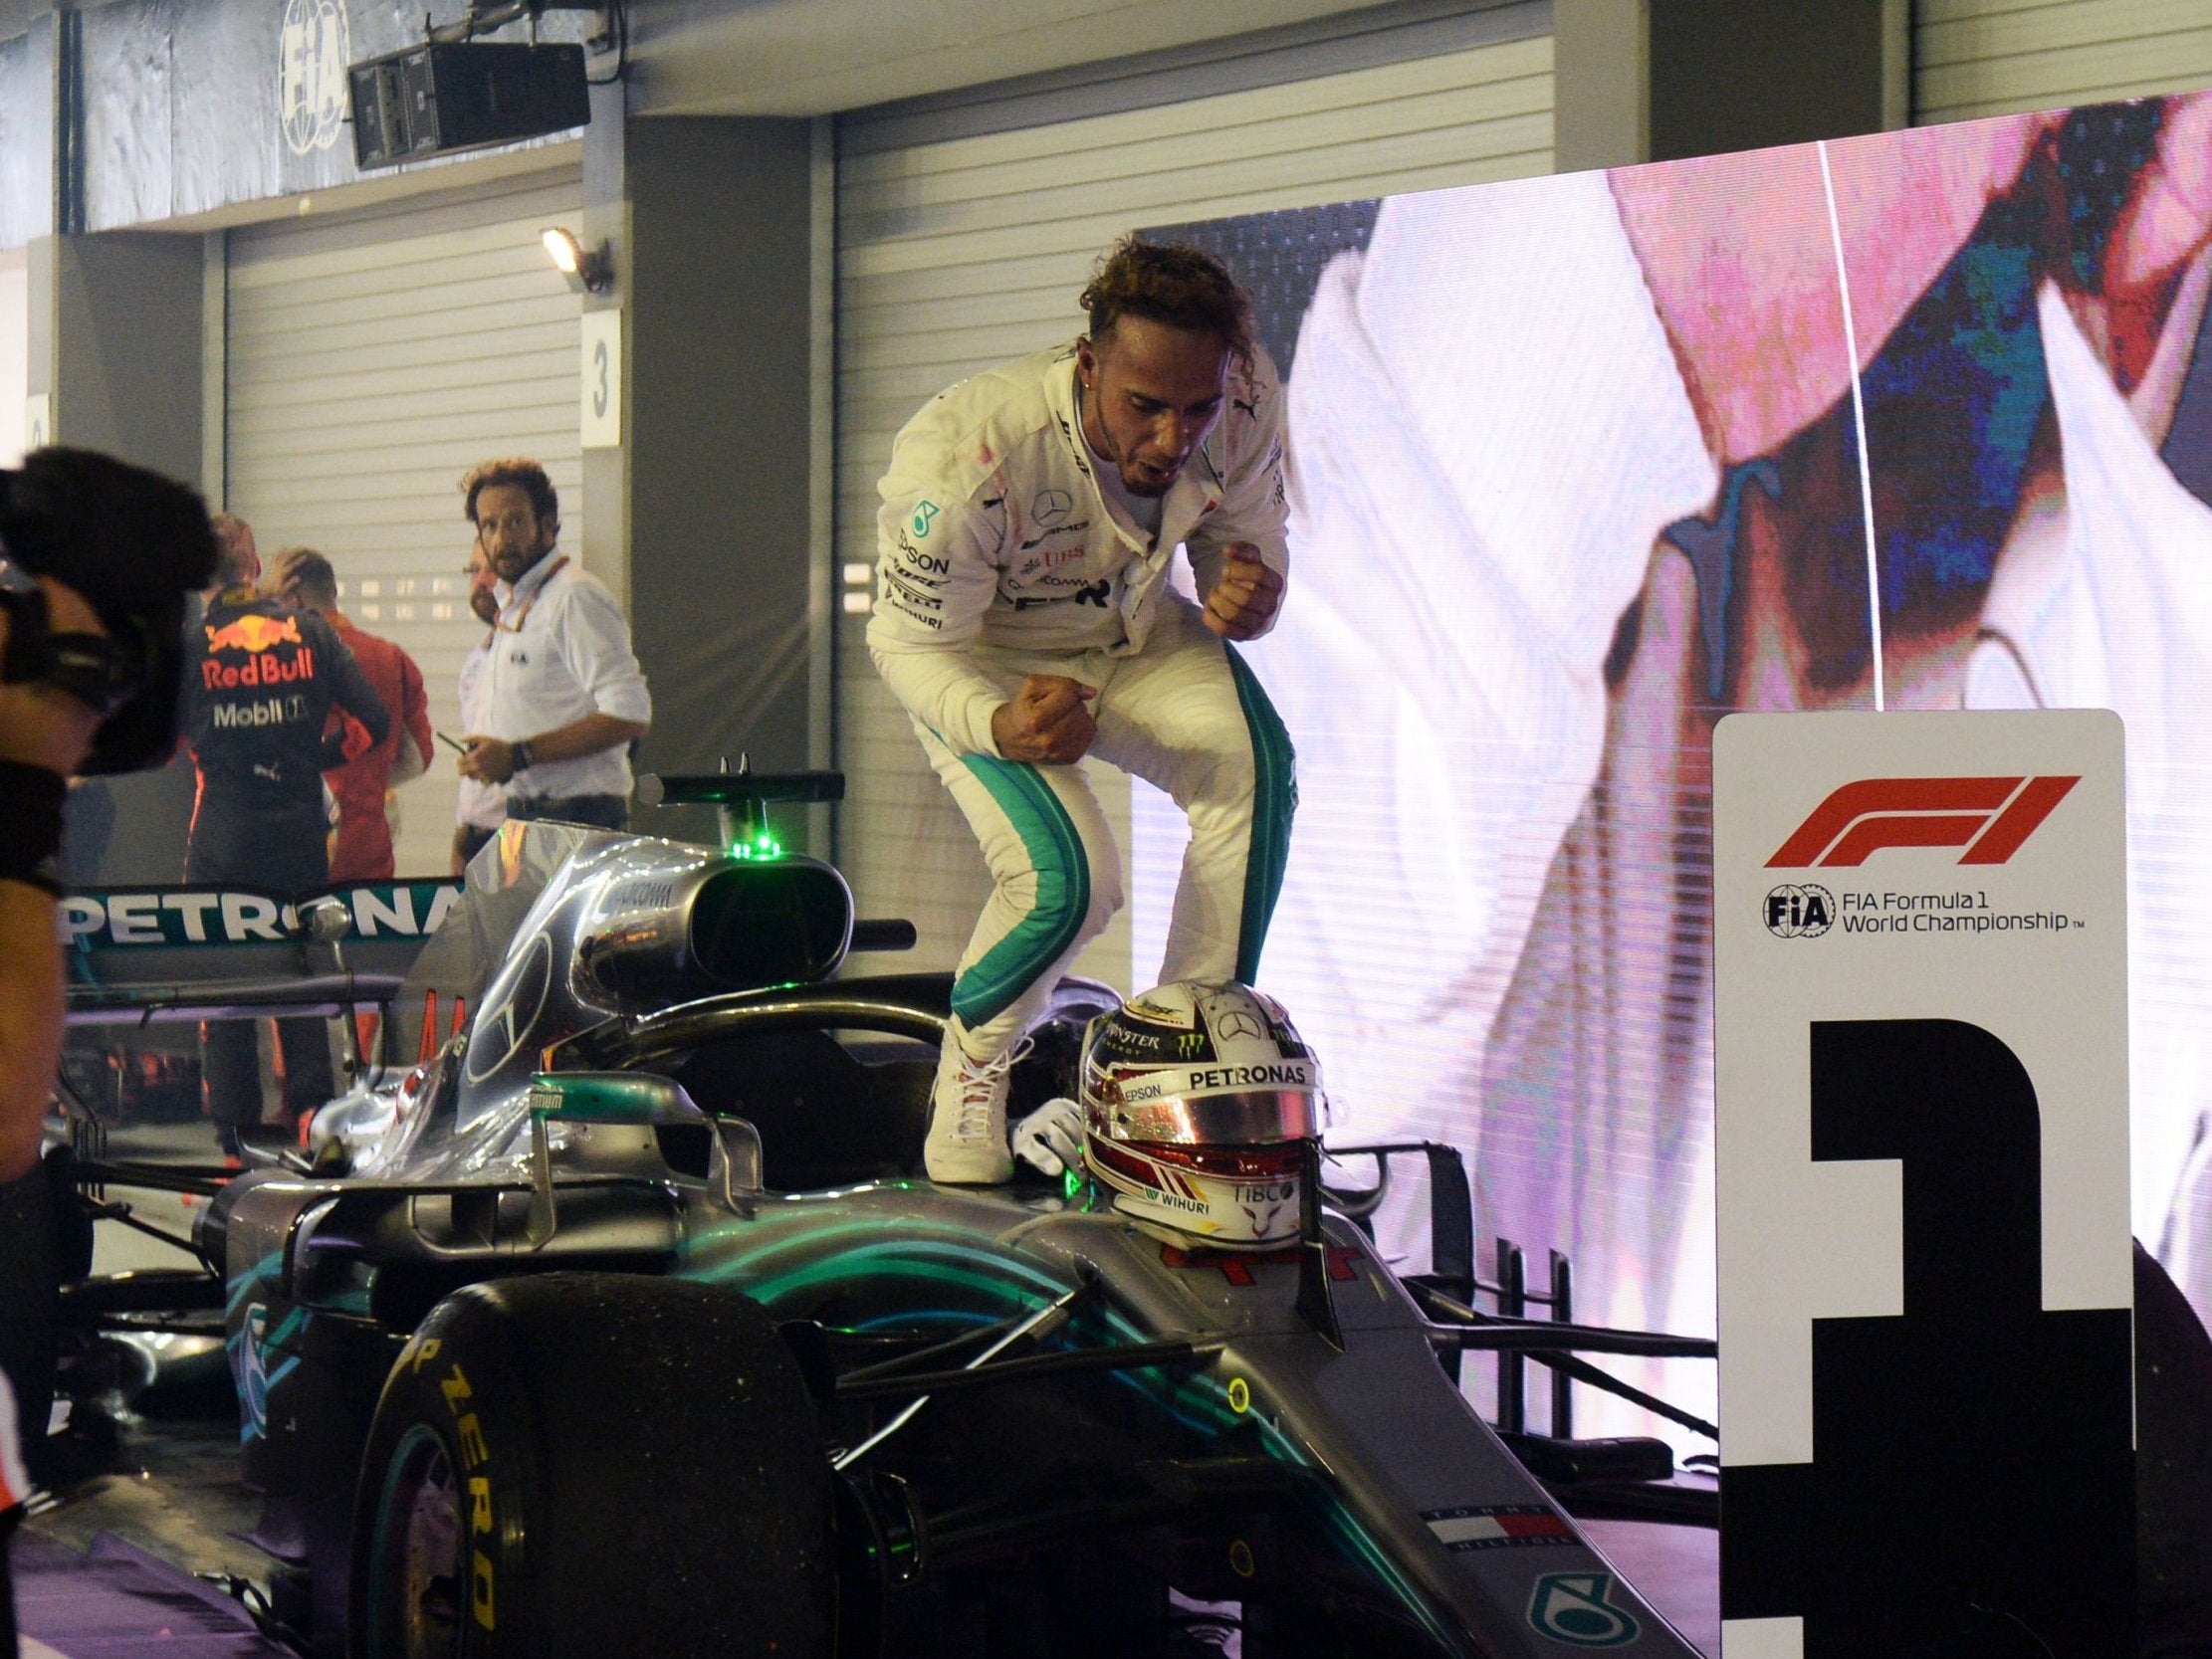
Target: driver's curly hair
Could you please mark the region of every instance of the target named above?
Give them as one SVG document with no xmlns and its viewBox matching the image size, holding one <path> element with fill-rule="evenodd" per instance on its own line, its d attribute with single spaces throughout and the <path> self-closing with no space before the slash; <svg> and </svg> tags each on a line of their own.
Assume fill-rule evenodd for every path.
<svg viewBox="0 0 2212 1659">
<path fill-rule="evenodd" d="M 1249 367 L 1254 348 L 1252 309 L 1249 297 L 1217 257 L 1189 245 L 1149 243 L 1132 236 L 1125 237 L 1104 256 L 1078 300 L 1088 316 L 1090 339 L 1101 343 L 1122 315 L 1143 316 L 1179 328 L 1215 334 L 1240 366 Z"/>
</svg>

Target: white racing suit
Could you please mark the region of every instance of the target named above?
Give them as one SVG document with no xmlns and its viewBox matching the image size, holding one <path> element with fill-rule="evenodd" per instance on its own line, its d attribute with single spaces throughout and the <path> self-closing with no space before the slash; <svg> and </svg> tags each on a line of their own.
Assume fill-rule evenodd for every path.
<svg viewBox="0 0 2212 1659">
<path fill-rule="evenodd" d="M 1077 425 L 1073 344 L 991 369 L 940 394 L 901 430 L 881 492 L 877 599 L 867 638 L 876 667 L 909 714 L 930 760 L 976 831 L 995 886 L 958 966 L 952 1004 L 964 1046 L 978 1060 L 1001 1054 L 1039 1013 L 1057 976 L 1123 904 L 1121 857 L 1081 766 L 1007 761 L 995 751 L 991 719 L 1030 675 L 1063 675 L 1096 689 L 1093 754 L 1164 789 L 1187 814 L 1192 832 L 1171 917 L 1162 978 L 1252 978 L 1283 874 L 1295 791 L 1288 735 L 1250 671 L 1168 583 L 1175 547 L 1186 546 L 1199 593 L 1212 590 L 1230 542 L 1252 542 L 1267 566 L 1287 576 L 1280 384 L 1262 351 L 1246 372 L 1231 365 L 1224 413 L 1164 498 L 1159 536 L 1151 540 L 1106 504 Z"/>
</svg>

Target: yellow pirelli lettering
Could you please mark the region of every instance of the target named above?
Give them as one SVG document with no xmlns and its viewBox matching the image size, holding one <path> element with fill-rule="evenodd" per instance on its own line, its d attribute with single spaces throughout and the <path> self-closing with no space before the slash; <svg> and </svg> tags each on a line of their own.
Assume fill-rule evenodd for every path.
<svg viewBox="0 0 2212 1659">
<path fill-rule="evenodd" d="M 467 1481 L 471 1502 L 471 1515 L 470 1528 L 472 1537 L 484 1537 L 492 1533 L 494 1517 L 491 1485 L 487 1477 L 473 1476 Z"/>
<path fill-rule="evenodd" d="M 488 1449 L 482 1435 L 477 1413 L 471 1412 L 457 1419 L 456 1430 L 463 1456 L 463 1469 L 475 1469 L 488 1461 Z"/>
<path fill-rule="evenodd" d="M 410 1344 L 411 1355 L 410 1372 L 417 1373 L 440 1352 L 442 1346 L 442 1340 L 435 1338 L 417 1340 Z"/>
<path fill-rule="evenodd" d="M 494 1566 L 489 1555 L 481 1549 L 474 1552 L 471 1566 L 471 1612 L 477 1624 L 487 1632 L 496 1629 L 494 1597 Z"/>
<path fill-rule="evenodd" d="M 455 1364 L 441 1381 L 439 1387 L 450 1409 L 459 1415 L 459 1402 L 473 1397 L 472 1391 L 459 1365 Z"/>
</svg>

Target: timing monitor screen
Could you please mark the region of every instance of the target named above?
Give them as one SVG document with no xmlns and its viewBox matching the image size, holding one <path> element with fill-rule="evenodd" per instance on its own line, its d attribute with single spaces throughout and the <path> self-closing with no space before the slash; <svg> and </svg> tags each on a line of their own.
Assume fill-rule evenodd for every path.
<svg viewBox="0 0 2212 1659">
<path fill-rule="evenodd" d="M 1296 742 L 1300 798 L 1286 885 L 1259 972 L 1321 1056 L 1342 1141 L 1428 1136 L 1462 1147 L 1474 1176 L 1478 1234 L 1573 1258 L 1579 1319 L 1704 1335 L 1713 1329 L 1710 736 L 1731 710 L 2110 707 L 2126 724 L 2130 913 L 2133 1228 L 2212 1312 L 2212 360 L 2205 323 L 2212 269 L 2212 95 L 2193 95 L 1148 231 L 1213 247 L 1255 293 L 1262 336 L 1286 376 L 1292 487 L 1291 590 L 1274 633 L 1244 649 Z M 1158 951 L 1185 830 L 1172 804 L 1140 789 L 1133 863 L 1137 961 Z M 1645 1367 L 1615 1368 L 1709 1411 L 1711 1366 Z M 1650 1426 L 1592 1404 L 1580 1431 Z M 1390 1246 L 1418 1257 L 1423 1234 L 1402 1216 Z"/>
</svg>

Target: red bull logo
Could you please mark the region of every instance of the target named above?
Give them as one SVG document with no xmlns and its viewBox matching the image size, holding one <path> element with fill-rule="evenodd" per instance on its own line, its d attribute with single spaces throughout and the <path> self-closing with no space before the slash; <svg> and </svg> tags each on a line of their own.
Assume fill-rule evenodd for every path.
<svg viewBox="0 0 2212 1659">
<path fill-rule="evenodd" d="M 237 667 L 210 660 L 202 662 L 203 683 L 209 691 L 271 686 L 290 681 L 314 681 L 315 673 L 312 648 L 304 647 L 291 656 L 255 656 Z"/>
<path fill-rule="evenodd" d="M 287 617 L 281 620 L 257 614 L 245 614 L 228 623 L 205 628 L 209 652 L 234 650 L 257 654 L 264 652 L 281 643 L 302 644 L 302 638 L 297 617 Z"/>
<path fill-rule="evenodd" d="M 223 624 L 205 627 L 209 656 L 201 665 L 204 688 L 213 691 L 276 686 L 280 683 L 315 680 L 314 651 L 303 642 L 298 617 L 275 618 L 248 613 Z M 244 654 L 243 663 L 228 663 L 215 660 L 218 653 Z M 294 649 L 270 655 L 280 645 Z"/>
</svg>

